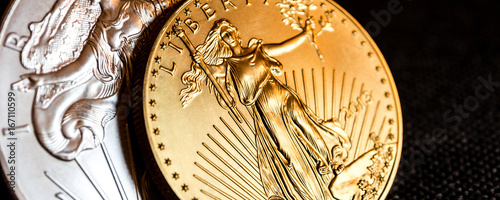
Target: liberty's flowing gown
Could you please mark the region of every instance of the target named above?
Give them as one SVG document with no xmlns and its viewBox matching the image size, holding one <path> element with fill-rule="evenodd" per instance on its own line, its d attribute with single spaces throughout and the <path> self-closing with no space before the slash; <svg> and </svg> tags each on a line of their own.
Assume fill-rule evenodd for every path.
<svg viewBox="0 0 500 200">
<path fill-rule="evenodd" d="M 14 83 L 12 87 L 25 92 L 31 88 L 30 84 L 36 79 L 35 96 L 32 118 L 37 138 L 44 148 L 54 156 L 63 160 L 73 160 L 81 151 L 96 148 L 104 139 L 104 132 L 106 124 L 116 116 L 116 108 L 118 104 L 118 93 L 122 85 L 123 80 L 131 70 L 131 61 L 132 53 L 138 38 L 149 24 L 161 13 L 163 8 L 155 1 L 137 0 L 124 2 L 120 9 L 117 18 L 111 22 L 100 15 L 103 11 L 99 1 L 74 0 L 66 0 L 57 2 L 50 12 L 39 22 L 30 25 L 31 35 L 23 49 L 21 58 L 24 68 L 35 69 L 37 77 L 43 77 L 44 81 L 38 82 L 39 78 L 30 79 L 26 78 Z M 127 33 L 137 28 L 141 31 Z M 138 19 L 139 24 L 132 19 Z"/>
<path fill-rule="evenodd" d="M 263 50 L 261 41 L 259 41 L 253 53 L 240 57 L 234 57 L 226 59 L 227 65 L 227 76 L 231 77 L 241 102 L 246 106 L 251 106 L 256 129 L 256 136 L 257 156 L 261 179 L 267 198 L 276 197 L 287 199 L 303 199 L 320 200 L 335 199 L 329 190 L 328 186 L 334 175 L 330 166 L 333 160 L 331 149 L 335 147 L 340 147 L 348 150 L 351 146 L 348 137 L 339 127 L 335 128 L 332 124 L 325 123 L 314 115 L 294 91 L 279 81 L 272 73 L 273 68 L 282 68 L 281 63 L 268 55 Z M 255 44 L 256 39 L 252 39 L 248 45 Z"/>
</svg>

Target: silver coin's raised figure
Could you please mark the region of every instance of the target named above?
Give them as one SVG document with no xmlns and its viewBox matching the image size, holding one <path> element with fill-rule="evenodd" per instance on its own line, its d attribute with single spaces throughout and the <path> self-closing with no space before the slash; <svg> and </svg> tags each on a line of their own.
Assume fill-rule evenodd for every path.
<svg viewBox="0 0 500 200">
<path fill-rule="evenodd" d="M 57 2 L 50 12 L 41 21 L 30 25 L 31 35 L 23 48 L 21 57 L 24 68 L 34 69 L 36 73 L 24 74 L 21 80 L 12 85 L 13 89 L 25 92 L 35 90 L 36 94 L 33 106 L 32 118 L 38 140 L 52 155 L 64 160 L 70 160 L 76 157 L 82 150 L 96 148 L 103 141 L 105 124 L 116 116 L 117 93 L 130 68 L 132 52 L 136 44 L 136 40 L 152 20 L 165 9 L 166 3 L 146 0 L 125 1 L 109 0 L 98 1 L 80 0 L 62 0 Z"/>
</svg>

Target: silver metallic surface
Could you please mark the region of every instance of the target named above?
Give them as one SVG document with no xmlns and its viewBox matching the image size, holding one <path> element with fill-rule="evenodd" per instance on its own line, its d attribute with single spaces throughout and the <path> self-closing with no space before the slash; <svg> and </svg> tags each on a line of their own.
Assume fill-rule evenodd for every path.
<svg viewBox="0 0 500 200">
<path fill-rule="evenodd" d="M 15 106 L 10 107 L 0 106 L 0 120 L 9 123 L 1 124 L 2 133 L 0 137 L 0 163 L 14 195 L 20 199 L 140 199 L 138 191 L 126 121 L 127 117 L 125 111 L 129 109 L 126 78 L 132 68 L 130 60 L 138 39 L 151 22 L 167 8 L 167 2 L 152 0 L 119 1 L 109 0 L 98 1 L 82 0 L 35 1 L 14 0 L 1 28 L 0 39 L 1 43 L 0 52 L 1 74 L 0 87 L 2 103 L 7 100 Z"/>
</svg>

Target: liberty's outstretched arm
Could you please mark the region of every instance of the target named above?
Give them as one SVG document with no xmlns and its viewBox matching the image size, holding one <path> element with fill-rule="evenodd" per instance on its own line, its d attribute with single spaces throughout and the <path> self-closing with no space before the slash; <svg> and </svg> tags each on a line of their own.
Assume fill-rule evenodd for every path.
<svg viewBox="0 0 500 200">
<path fill-rule="evenodd" d="M 104 125 L 116 116 L 116 105 L 118 98 L 117 92 L 121 86 L 122 74 L 127 72 L 130 53 L 135 43 L 135 36 L 140 35 L 149 22 L 156 16 L 157 11 L 152 2 L 140 1 L 123 2 L 114 5 L 109 9 L 125 8 L 114 14 L 105 14 L 98 19 L 88 38 L 84 38 L 89 42 L 83 44 L 81 52 L 74 60 L 70 59 L 58 66 L 51 68 L 37 70 L 37 73 L 31 73 L 22 76 L 20 81 L 13 84 L 11 88 L 24 92 L 36 89 L 35 103 L 33 105 L 32 119 L 37 137 L 44 148 L 54 156 L 63 160 L 72 160 L 83 150 L 97 147 L 104 137 Z"/>
<path fill-rule="evenodd" d="M 90 72 L 97 64 L 96 58 L 93 53 L 91 47 L 87 44 L 82 51 L 81 55 L 78 59 L 66 66 L 61 68 L 60 70 L 42 74 L 33 73 L 27 74 L 21 76 L 22 80 L 12 85 L 14 90 L 15 89 L 23 91 L 30 90 L 42 85 L 60 83 L 75 80 L 86 73 Z"/>
<path fill-rule="evenodd" d="M 303 43 L 307 41 L 312 41 L 313 35 L 314 34 L 312 26 L 307 23 L 306 22 L 306 26 L 302 32 L 280 43 L 268 44 L 264 44 L 263 47 L 265 52 L 270 56 L 278 56 L 292 51 L 296 49 Z"/>
</svg>

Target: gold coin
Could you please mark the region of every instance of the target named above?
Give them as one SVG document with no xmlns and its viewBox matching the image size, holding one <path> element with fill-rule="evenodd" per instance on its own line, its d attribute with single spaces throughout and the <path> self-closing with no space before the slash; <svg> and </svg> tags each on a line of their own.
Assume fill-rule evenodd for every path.
<svg viewBox="0 0 500 200">
<path fill-rule="evenodd" d="M 398 94 L 387 64 L 378 48 L 363 28 L 339 5 L 330 1 L 308 0 L 272 0 L 258 1 L 229 0 L 215 1 L 196 0 L 187 2 L 172 15 L 158 36 L 151 52 L 146 69 L 143 99 L 145 123 L 151 150 L 163 177 L 180 199 L 372 199 L 386 198 L 395 176 L 401 153 L 402 137 L 402 120 Z"/>
</svg>

